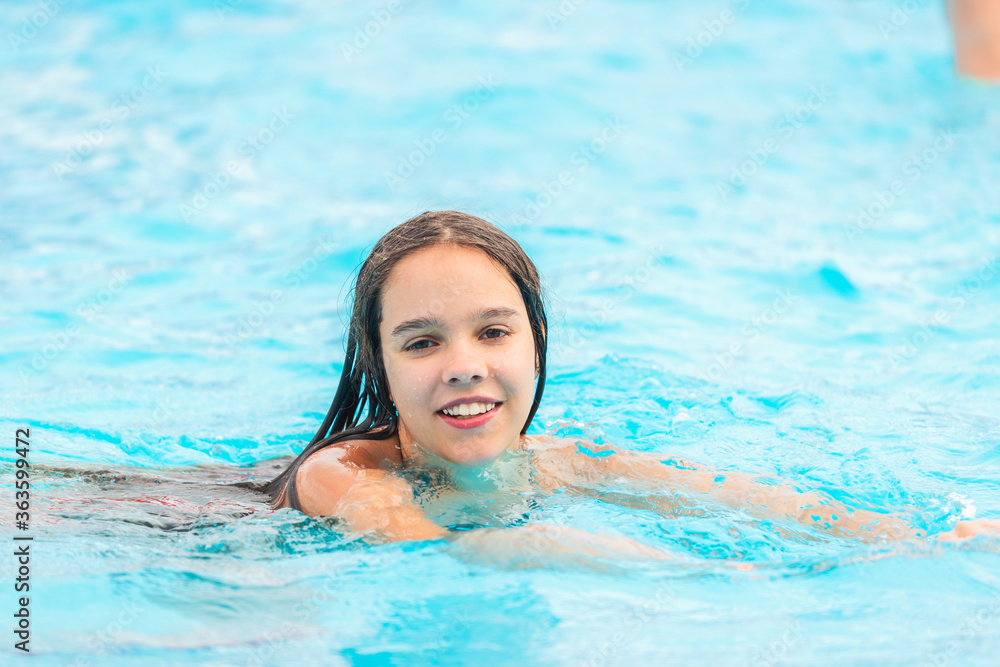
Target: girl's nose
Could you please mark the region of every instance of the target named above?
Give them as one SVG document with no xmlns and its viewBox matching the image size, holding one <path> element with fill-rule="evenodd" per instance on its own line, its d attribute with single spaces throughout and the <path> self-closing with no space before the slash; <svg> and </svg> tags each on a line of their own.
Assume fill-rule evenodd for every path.
<svg viewBox="0 0 1000 667">
<path fill-rule="evenodd" d="M 444 381 L 450 385 L 462 385 L 480 381 L 486 377 L 488 372 L 485 362 L 481 357 L 466 351 L 456 351 L 457 353 L 450 358 L 444 370 Z"/>
</svg>

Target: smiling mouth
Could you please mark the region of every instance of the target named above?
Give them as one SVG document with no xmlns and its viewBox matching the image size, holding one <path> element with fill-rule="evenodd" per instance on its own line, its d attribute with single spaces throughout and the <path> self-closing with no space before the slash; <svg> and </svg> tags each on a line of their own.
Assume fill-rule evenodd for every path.
<svg viewBox="0 0 1000 667">
<path fill-rule="evenodd" d="M 457 405 L 438 411 L 439 414 L 450 417 L 460 419 L 464 419 L 476 417 L 494 411 L 502 402 L 477 402 Z"/>
<path fill-rule="evenodd" d="M 502 402 L 494 403 L 470 403 L 453 406 L 445 410 L 440 410 L 436 412 L 445 422 L 454 427 L 462 429 L 476 428 L 489 422 L 502 406 Z"/>
</svg>

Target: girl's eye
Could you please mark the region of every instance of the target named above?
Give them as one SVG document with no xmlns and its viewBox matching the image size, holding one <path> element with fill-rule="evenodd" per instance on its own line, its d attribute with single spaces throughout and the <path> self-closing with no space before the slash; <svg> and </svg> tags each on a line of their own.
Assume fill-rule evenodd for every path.
<svg viewBox="0 0 1000 667">
<path fill-rule="evenodd" d="M 403 348 L 404 351 L 418 351 L 427 349 L 434 344 L 434 340 L 422 339 L 414 342 L 408 345 Z M 490 339 L 497 339 L 511 334 L 508 331 L 497 328 L 488 328 L 481 336 Z"/>
</svg>

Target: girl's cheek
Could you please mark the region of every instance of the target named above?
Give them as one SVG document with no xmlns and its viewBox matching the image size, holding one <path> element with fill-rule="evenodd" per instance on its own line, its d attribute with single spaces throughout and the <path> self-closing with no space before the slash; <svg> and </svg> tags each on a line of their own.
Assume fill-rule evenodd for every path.
<svg viewBox="0 0 1000 667">
<path fill-rule="evenodd" d="M 388 356 L 384 356 L 383 360 L 391 394 L 397 402 L 401 400 L 412 403 L 413 398 L 419 395 L 415 381 L 417 377 L 426 374 L 417 372 L 407 364 L 405 359 L 401 360 Z"/>
<path fill-rule="evenodd" d="M 530 372 L 534 377 L 534 353 L 533 346 L 526 346 L 505 350 L 499 355 L 496 361 L 497 369 L 509 374 L 515 372 Z"/>
<path fill-rule="evenodd" d="M 393 377 L 395 374 L 395 369 L 396 367 L 393 358 L 384 352 L 383 351 L 382 359 L 383 363 L 386 373 L 387 377 Z"/>
<path fill-rule="evenodd" d="M 421 397 L 426 396 L 434 390 L 436 380 L 441 378 L 443 372 L 435 360 L 427 359 L 414 364 L 406 369 L 406 376 L 403 380 L 411 393 L 417 397 Z"/>
<path fill-rule="evenodd" d="M 499 354 L 493 359 L 493 363 L 491 365 L 491 375 L 504 377 L 508 372 L 511 362 L 511 352 L 506 351 Z"/>
</svg>

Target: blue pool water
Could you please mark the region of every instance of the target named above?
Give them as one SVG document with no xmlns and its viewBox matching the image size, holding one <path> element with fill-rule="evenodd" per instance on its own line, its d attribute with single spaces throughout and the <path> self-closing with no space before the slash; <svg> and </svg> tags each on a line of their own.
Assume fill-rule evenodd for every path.
<svg viewBox="0 0 1000 667">
<path fill-rule="evenodd" d="M 37 664 L 622 664 L 989 664 L 1000 648 L 1000 540 L 880 545 L 805 533 L 790 537 L 740 511 L 698 503 L 672 517 L 568 494 L 513 498 L 466 509 L 470 523 L 554 523 L 636 539 L 679 555 L 674 561 L 636 562 L 603 572 L 566 563 L 520 569 L 464 557 L 439 542 L 371 546 L 291 510 L 272 512 L 248 490 L 216 484 L 272 475 L 257 463 L 297 453 L 318 427 L 333 395 L 342 360 L 346 285 L 366 250 L 390 227 L 426 209 L 456 208 L 497 221 L 523 243 L 548 282 L 552 326 L 548 385 L 532 433 L 555 432 L 740 470 L 776 475 L 857 506 L 898 512 L 935 533 L 964 518 L 1000 518 L 1000 278 L 1000 89 L 955 79 L 943 7 L 933 2 L 895 16 L 892 2 L 685 2 L 345 3 L 223 1 L 3 3 L 0 55 L 0 322 L 3 548 L 13 543 L 14 432 L 30 426 L 32 474 L 31 649 Z M 14 613 L 16 564 L 3 559 L 3 614 Z M 3 661 L 17 656 L 8 629 Z"/>
</svg>

